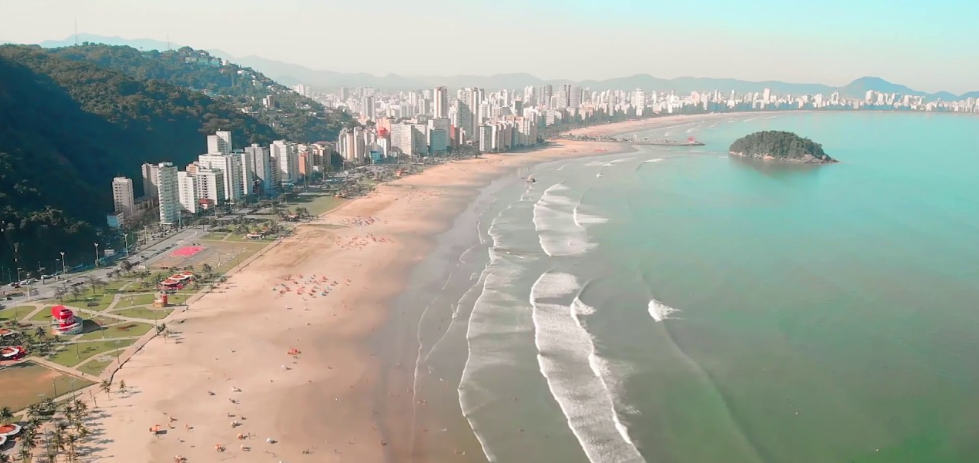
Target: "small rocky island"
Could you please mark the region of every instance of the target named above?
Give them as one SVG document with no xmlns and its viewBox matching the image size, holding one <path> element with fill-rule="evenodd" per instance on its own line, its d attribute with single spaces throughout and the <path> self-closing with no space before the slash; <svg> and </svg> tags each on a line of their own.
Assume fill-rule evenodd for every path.
<svg viewBox="0 0 979 463">
<path fill-rule="evenodd" d="M 823 164 L 839 162 L 824 153 L 821 145 L 807 138 L 801 137 L 792 132 L 780 131 L 763 131 L 748 135 L 737 140 L 730 146 L 729 151 L 731 155 L 768 161 L 781 161 L 812 164 Z"/>
</svg>

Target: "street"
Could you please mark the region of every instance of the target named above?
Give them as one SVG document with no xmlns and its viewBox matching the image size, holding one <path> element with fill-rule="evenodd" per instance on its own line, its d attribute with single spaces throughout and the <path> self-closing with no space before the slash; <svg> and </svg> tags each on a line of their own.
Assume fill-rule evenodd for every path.
<svg viewBox="0 0 979 463">
<path fill-rule="evenodd" d="M 65 275 L 59 280 L 50 278 L 43 282 L 39 281 L 21 288 L 23 295 L 14 297 L 10 300 L 0 300 L 0 305 L 11 307 L 26 302 L 54 298 L 56 289 L 64 283 L 86 281 L 90 278 L 107 279 L 109 272 L 117 269 L 117 264 L 114 265 Z M 196 242 L 208 233 L 199 227 L 192 227 L 184 229 L 145 248 L 133 252 L 127 259 L 136 266 L 141 265 L 149 266 L 155 261 L 175 248 L 186 243 Z M 10 292 L 15 290 L 6 284 L 0 291 Z"/>
</svg>

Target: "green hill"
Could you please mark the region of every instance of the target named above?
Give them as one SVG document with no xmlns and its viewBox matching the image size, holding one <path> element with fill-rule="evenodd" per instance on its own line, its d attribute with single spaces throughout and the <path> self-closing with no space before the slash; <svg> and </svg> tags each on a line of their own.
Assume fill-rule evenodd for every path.
<svg viewBox="0 0 979 463">
<path fill-rule="evenodd" d="M 729 148 L 729 152 L 734 155 L 759 159 L 811 163 L 831 163 L 836 161 L 825 153 L 821 145 L 807 138 L 801 137 L 791 132 L 779 131 L 760 131 L 736 140 Z"/>
<path fill-rule="evenodd" d="M 206 52 L 186 47 L 161 52 L 156 50 L 141 51 L 131 47 L 86 43 L 82 45 L 46 50 L 60 57 L 76 61 L 87 61 L 104 68 L 114 70 L 138 79 L 154 79 L 203 93 L 231 104 L 274 128 L 280 137 L 299 142 L 334 141 L 344 124 L 351 121 L 349 114 L 339 110 L 327 109 L 323 105 L 280 84 L 253 69 L 225 61 Z M 263 104 L 263 99 L 272 96 L 273 105 L 270 109 Z"/>
<path fill-rule="evenodd" d="M 187 164 L 206 151 L 206 134 L 223 129 L 233 131 L 236 144 L 267 143 L 278 136 L 273 129 L 226 103 L 216 101 L 202 94 L 158 81 L 143 81 L 88 63 L 62 59 L 33 46 L 0 46 L 0 216 L 4 235 L 0 243 L 0 267 L 11 268 L 14 248 L 25 268 L 36 268 L 36 262 L 49 267 L 59 252 L 81 250 L 88 256 L 98 229 L 104 228 L 105 213 L 111 212 L 111 179 L 120 174 L 134 179 L 136 193 L 140 191 L 140 165 L 145 162 L 172 161 L 179 165 Z"/>
</svg>

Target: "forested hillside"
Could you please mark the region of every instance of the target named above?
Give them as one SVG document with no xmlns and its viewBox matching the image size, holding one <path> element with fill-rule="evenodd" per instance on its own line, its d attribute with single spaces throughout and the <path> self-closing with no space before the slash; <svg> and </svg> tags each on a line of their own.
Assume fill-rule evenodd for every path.
<svg viewBox="0 0 979 463">
<path fill-rule="evenodd" d="M 51 49 L 47 52 L 69 60 L 90 62 L 107 69 L 115 70 L 138 79 L 153 79 L 200 92 L 231 104 L 274 128 L 281 138 L 299 142 L 334 141 L 343 125 L 352 120 L 348 114 L 339 110 L 328 109 L 316 101 L 299 94 L 250 68 L 240 66 L 188 47 L 160 52 L 156 50 L 141 51 L 131 47 L 86 43 L 79 46 Z M 272 96 L 272 107 L 267 107 L 263 100 Z"/>
<path fill-rule="evenodd" d="M 202 94 L 159 81 L 137 79 L 87 63 L 58 58 L 36 46 L 0 46 L 0 219 L 3 223 L 3 238 L 0 244 L 0 266 L 11 267 L 15 247 L 21 262 L 51 262 L 58 252 L 91 248 L 97 229 L 104 228 L 105 214 L 111 212 L 111 178 L 121 174 L 133 178 L 137 196 L 140 191 L 140 165 L 145 162 L 171 161 L 180 165 L 189 163 L 206 150 L 206 135 L 217 130 L 233 130 L 236 144 L 267 143 L 278 136 L 272 128 L 226 103 L 216 101 Z"/>
</svg>

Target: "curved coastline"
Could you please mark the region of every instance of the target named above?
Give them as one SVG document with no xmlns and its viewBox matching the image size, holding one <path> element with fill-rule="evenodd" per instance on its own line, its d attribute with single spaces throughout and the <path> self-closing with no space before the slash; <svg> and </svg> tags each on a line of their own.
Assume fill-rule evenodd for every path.
<svg viewBox="0 0 979 463">
<path fill-rule="evenodd" d="M 420 405 L 412 392 L 417 373 L 412 367 L 419 357 L 419 322 L 423 307 L 413 313 L 392 314 L 391 306 L 439 240 L 490 183 L 536 164 L 572 157 L 606 156 L 629 148 L 624 144 L 562 141 L 536 150 L 455 162 L 427 169 L 424 173 L 379 186 L 372 194 L 352 201 L 299 228 L 274 249 L 231 276 L 224 287 L 202 297 L 166 323 L 177 333 L 180 343 L 153 339 L 115 374 L 115 381 L 125 380 L 137 393 L 112 398 L 97 425 L 110 439 L 91 455 L 101 461 L 166 461 L 177 454 L 198 462 L 214 458 L 214 442 L 229 446 L 223 457 L 251 461 L 256 458 L 302 459 L 304 451 L 351 461 L 438 461 L 434 456 L 466 451 L 463 461 L 486 461 L 470 431 L 449 433 L 450 444 L 433 444 L 416 418 Z M 316 274 L 337 282 L 330 296 L 302 300 L 273 293 L 269 288 L 289 277 L 295 280 Z M 705 116 L 677 116 L 601 126 L 602 130 L 628 131 L 700 121 Z M 159 422 L 164 413 L 179 419 L 167 437 L 154 438 L 139 429 Z M 229 415 L 248 417 L 242 429 L 254 437 L 239 443 L 228 425 Z M 284 353 L 293 346 L 304 352 L 295 360 Z M 229 388 L 242 390 L 231 396 Z"/>
</svg>

